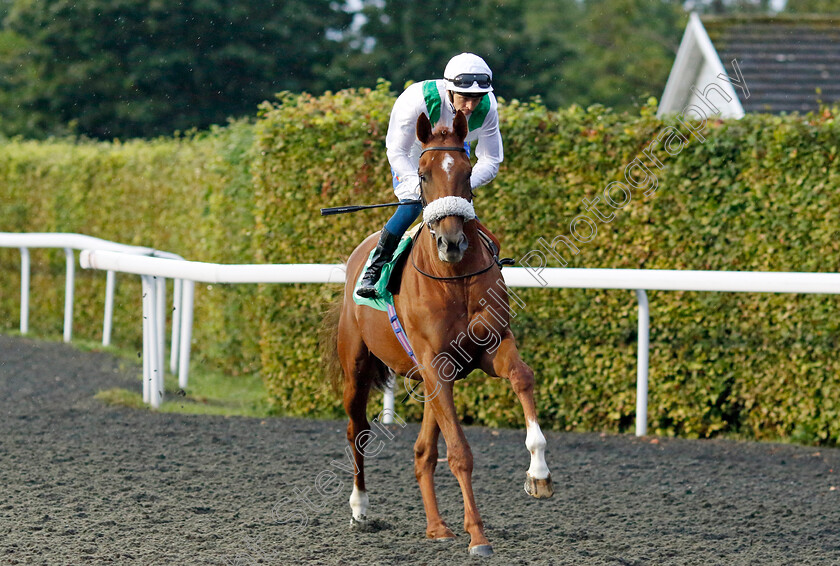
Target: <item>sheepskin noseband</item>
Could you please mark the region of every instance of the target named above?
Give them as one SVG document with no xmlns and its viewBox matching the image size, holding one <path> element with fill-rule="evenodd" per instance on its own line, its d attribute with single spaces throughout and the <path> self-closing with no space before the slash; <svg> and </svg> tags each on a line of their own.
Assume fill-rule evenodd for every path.
<svg viewBox="0 0 840 566">
<path fill-rule="evenodd" d="M 423 220 L 428 224 L 439 220 L 447 216 L 454 215 L 463 217 L 465 221 L 474 219 L 476 217 L 473 205 L 471 202 L 461 197 L 451 196 L 446 196 L 435 200 L 429 203 L 425 208 L 423 212 Z"/>
</svg>

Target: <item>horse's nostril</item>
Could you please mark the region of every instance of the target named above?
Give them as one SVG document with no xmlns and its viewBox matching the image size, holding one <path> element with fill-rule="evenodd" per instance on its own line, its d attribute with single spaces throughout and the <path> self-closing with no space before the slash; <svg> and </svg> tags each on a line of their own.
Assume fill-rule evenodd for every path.
<svg viewBox="0 0 840 566">
<path fill-rule="evenodd" d="M 466 237 L 464 234 L 460 234 L 455 238 L 449 238 L 444 235 L 438 236 L 435 238 L 439 252 L 451 258 L 462 256 L 468 246 L 468 242 Z M 449 259 L 444 261 L 450 261 Z"/>
</svg>

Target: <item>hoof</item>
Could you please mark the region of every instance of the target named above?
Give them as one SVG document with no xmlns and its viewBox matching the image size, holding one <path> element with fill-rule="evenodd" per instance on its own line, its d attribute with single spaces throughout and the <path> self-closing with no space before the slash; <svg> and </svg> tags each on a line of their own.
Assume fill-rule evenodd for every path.
<svg viewBox="0 0 840 566">
<path fill-rule="evenodd" d="M 469 554 L 473 556 L 489 557 L 493 555 L 493 550 L 491 545 L 487 544 L 482 544 L 484 545 L 479 545 L 469 548 Z"/>
<path fill-rule="evenodd" d="M 526 474 L 526 479 L 524 487 L 525 491 L 527 494 L 539 499 L 552 497 L 554 493 L 553 485 L 550 474 L 544 479 L 538 479 Z"/>
<path fill-rule="evenodd" d="M 356 517 L 351 517 L 350 524 L 350 528 L 354 531 L 363 532 L 372 530 L 374 526 L 372 521 L 368 520 L 366 516 L 362 515 L 359 519 L 354 518 Z"/>
</svg>

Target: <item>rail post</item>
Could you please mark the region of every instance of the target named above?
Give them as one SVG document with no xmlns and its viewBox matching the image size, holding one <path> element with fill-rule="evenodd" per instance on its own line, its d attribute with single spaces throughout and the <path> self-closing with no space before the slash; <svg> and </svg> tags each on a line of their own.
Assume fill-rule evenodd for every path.
<svg viewBox="0 0 840 566">
<path fill-rule="evenodd" d="M 115 272 L 109 269 L 106 273 L 106 292 L 103 327 L 103 337 L 102 342 L 103 346 L 110 346 L 111 341 L 115 286 Z"/>
<path fill-rule="evenodd" d="M 72 336 L 73 311 L 74 293 L 74 282 L 75 260 L 75 255 L 72 248 L 64 248 L 66 259 L 66 274 L 65 297 L 65 306 L 64 333 L 63 338 L 65 343 L 70 343 Z"/>
<path fill-rule="evenodd" d="M 181 329 L 179 365 L 179 387 L 184 390 L 188 385 L 189 366 L 191 351 L 191 346 L 193 319 L 194 291 L 195 282 L 190 280 L 184 280 L 182 302 Z"/>
<path fill-rule="evenodd" d="M 20 330 L 22 334 L 28 334 L 29 297 L 30 283 L 30 256 L 28 248 L 20 247 L 21 257 L 21 295 Z"/>
<path fill-rule="evenodd" d="M 162 277 L 153 277 L 156 287 L 155 297 L 156 299 L 156 334 L 157 340 L 156 344 L 158 357 L 158 367 L 160 372 L 161 380 L 163 380 L 165 373 L 165 334 L 166 312 L 166 279 Z"/>
<path fill-rule="evenodd" d="M 647 434 L 648 377 L 649 365 L 649 304 L 645 289 L 635 289 L 638 302 L 638 338 L 637 371 L 636 412 L 636 436 L 641 437 Z"/>
<path fill-rule="evenodd" d="M 174 279 L 173 290 L 173 306 L 172 313 L 171 336 L 170 363 L 170 371 L 174 376 L 178 369 L 178 363 L 180 347 L 180 324 L 183 310 L 182 303 L 182 299 L 183 279 Z"/>
<path fill-rule="evenodd" d="M 149 282 L 147 276 L 141 276 L 142 296 L 142 314 L 143 344 L 143 399 L 144 403 L 149 404 L 151 399 L 152 381 L 151 363 L 149 352 L 151 340 L 150 323 L 150 306 L 151 292 Z"/>
</svg>

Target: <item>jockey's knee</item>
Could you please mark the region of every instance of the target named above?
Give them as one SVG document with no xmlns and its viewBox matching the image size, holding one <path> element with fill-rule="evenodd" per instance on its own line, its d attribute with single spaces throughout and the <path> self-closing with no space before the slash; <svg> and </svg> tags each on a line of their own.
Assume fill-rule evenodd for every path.
<svg viewBox="0 0 840 566">
<path fill-rule="evenodd" d="M 385 229 L 392 234 L 397 235 L 402 235 L 407 229 L 416 219 L 422 211 L 422 205 L 419 203 L 413 203 L 409 204 L 401 204 L 397 209 L 389 221 L 385 224 Z"/>
</svg>

